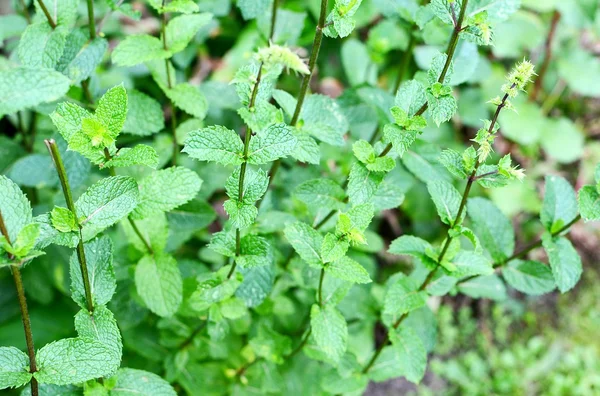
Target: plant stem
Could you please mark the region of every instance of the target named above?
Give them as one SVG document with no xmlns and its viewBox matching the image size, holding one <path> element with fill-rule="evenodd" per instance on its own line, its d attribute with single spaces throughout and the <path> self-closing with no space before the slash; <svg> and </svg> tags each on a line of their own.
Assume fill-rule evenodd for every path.
<svg viewBox="0 0 600 396">
<path fill-rule="evenodd" d="M 66 171 L 60 154 L 54 138 L 49 140 L 44 140 L 57 171 L 67 206 L 74 216 L 76 224 L 79 230 L 79 241 L 76 249 L 82 275 L 87 307 L 89 312 L 93 313 L 94 309 L 88 272 L 83 240 L 82 227 L 79 222 Z"/>
<path fill-rule="evenodd" d="M 26 342 L 30 365 L 30 373 L 35 373 L 37 369 L 34 344 L 31 326 L 30 317 L 28 311 L 27 303 L 20 271 L 19 266 L 11 266 L 11 270 L 15 284 L 19 303 Z M 10 237 L 6 228 L 3 217 L 0 211 L 0 232 L 9 244 L 11 244 Z M 32 396 L 38 396 L 38 384 L 36 379 L 33 376 L 30 383 Z"/>
<path fill-rule="evenodd" d="M 414 32 L 417 30 L 417 26 L 418 25 L 414 24 L 411 30 L 410 35 L 410 39 L 407 50 L 405 52 L 399 67 L 397 79 L 394 86 L 393 93 L 394 94 L 397 92 L 402 82 L 410 64 L 411 58 L 412 60 L 412 55 L 414 48 L 416 44 L 416 37 Z"/>
<path fill-rule="evenodd" d="M 290 124 L 292 127 L 297 124 L 300 114 L 314 71 L 322 43 L 323 35 L 323 30 L 325 26 L 325 22 L 328 0 L 321 0 L 321 4 L 319 17 L 310 57 L 308 65 L 309 73 L 304 76 L 302 82 L 294 113 Z M 268 187 L 269 189 L 280 167 L 280 161 L 278 158 L 272 165 L 269 171 L 269 176 Z M 258 209 L 262 203 L 263 199 L 260 199 L 257 204 Z"/>
<path fill-rule="evenodd" d="M 323 283 L 325 275 L 325 271 L 324 268 L 322 268 L 320 274 L 319 284 L 318 289 L 318 300 L 319 306 L 322 306 L 323 304 L 323 300 L 322 293 Z"/>
<path fill-rule="evenodd" d="M 94 104 L 94 100 L 92 95 L 89 89 L 90 78 L 88 76 L 88 78 L 82 81 L 81 84 L 82 89 L 84 93 L 84 95 L 89 104 L 92 105 Z"/>
<path fill-rule="evenodd" d="M 552 55 L 552 45 L 553 39 L 555 35 L 557 26 L 560 19 L 561 15 L 559 11 L 555 10 L 552 17 L 550 28 L 548 35 L 545 42 L 544 49 L 544 58 L 542 63 L 538 77 L 535 81 L 533 88 L 530 92 L 529 99 L 531 101 L 535 101 L 537 98 L 540 91 L 541 91 L 543 80 L 546 74 Z"/>
<path fill-rule="evenodd" d="M 194 339 L 207 325 L 208 321 L 207 320 L 203 322 L 193 330 L 191 334 L 181 343 L 178 349 L 180 350 L 183 349 L 192 343 Z"/>
<path fill-rule="evenodd" d="M 276 25 L 277 13 L 278 6 L 279 0 L 273 0 L 272 12 L 271 21 L 270 31 L 269 36 L 269 40 L 272 40 L 274 35 Z"/>
<path fill-rule="evenodd" d="M 32 23 L 31 22 L 31 19 L 29 11 L 27 5 L 26 5 L 24 0 L 20 0 L 20 2 L 23 12 L 25 18 L 28 24 Z"/>
<path fill-rule="evenodd" d="M 247 166 L 248 152 L 251 138 L 253 131 L 249 128 L 247 128 L 244 138 L 243 163 L 241 164 L 239 180 L 238 181 L 239 185 L 238 190 L 238 198 L 239 202 L 242 202 L 244 197 L 244 183 Z M 248 106 L 248 110 L 252 110 L 254 108 L 258 91 L 262 76 L 263 68 L 262 62 L 259 66 L 259 70 L 257 75 L 255 84 L 252 91 Z M 235 253 L 236 257 L 239 257 L 241 253 L 241 232 L 239 228 L 236 228 L 236 249 Z M 230 278 L 235 271 L 237 264 L 235 258 L 232 267 L 227 277 Z"/>
<path fill-rule="evenodd" d="M 177 142 L 176 130 L 177 128 L 176 109 L 172 100 L 169 99 L 170 103 L 171 115 L 171 129 L 173 141 L 173 150 L 171 162 L 171 166 L 176 166 L 178 158 L 179 146 Z M 168 52 L 168 47 L 166 34 L 167 16 L 167 12 L 162 12 L 161 27 L 163 45 L 163 49 Z M 171 77 L 170 65 L 169 58 L 165 58 L 165 64 L 168 90 L 173 88 L 173 83 Z M 164 8 L 167 0 L 162 0 L 162 5 Z"/>
<path fill-rule="evenodd" d="M 93 0 L 87 0 L 88 21 L 90 38 L 92 40 L 96 38 L 95 22 L 93 4 Z"/>
<path fill-rule="evenodd" d="M 143 243 L 148 251 L 151 255 L 154 255 L 154 252 L 150 244 L 145 238 L 137 226 L 135 222 L 132 218 L 128 216 L 128 219 L 129 223 L 136 234 Z"/>
<path fill-rule="evenodd" d="M 53 29 L 55 29 L 57 25 L 56 24 L 49 12 L 46 6 L 43 1 L 44 0 L 37 0 L 39 5 L 46 17 L 48 22 L 52 28 Z"/>
</svg>

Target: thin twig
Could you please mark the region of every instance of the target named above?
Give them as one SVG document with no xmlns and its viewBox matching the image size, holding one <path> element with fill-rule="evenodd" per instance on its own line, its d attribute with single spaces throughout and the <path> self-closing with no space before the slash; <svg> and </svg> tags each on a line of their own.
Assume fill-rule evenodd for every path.
<svg viewBox="0 0 600 396">
<path fill-rule="evenodd" d="M 39 5 L 46 17 L 48 22 L 52 28 L 53 29 L 55 29 L 57 25 L 56 24 L 49 12 L 46 6 L 43 1 L 44 0 L 37 0 Z"/>
<path fill-rule="evenodd" d="M 544 49 L 544 58 L 538 76 L 535 80 L 533 88 L 530 92 L 529 99 L 531 101 L 536 101 L 539 93 L 541 91 L 544 78 L 548 69 L 552 55 L 552 44 L 556 31 L 557 26 L 560 19 L 561 15 L 559 11 L 555 10 L 552 18 L 549 32 L 545 42 Z"/>
</svg>

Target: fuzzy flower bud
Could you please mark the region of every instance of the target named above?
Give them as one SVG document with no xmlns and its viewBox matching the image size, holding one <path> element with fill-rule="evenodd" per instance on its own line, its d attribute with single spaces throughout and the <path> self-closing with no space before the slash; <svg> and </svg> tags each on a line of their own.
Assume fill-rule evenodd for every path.
<svg viewBox="0 0 600 396">
<path fill-rule="evenodd" d="M 534 65 L 530 62 L 524 59 L 521 63 L 517 64 L 507 77 L 508 83 L 503 85 L 502 90 L 504 93 L 509 95 L 509 97 L 513 97 L 517 96 L 519 90 L 523 90 L 529 82 L 531 82 L 532 78 L 535 74 L 534 69 Z"/>
<path fill-rule="evenodd" d="M 256 55 L 256 59 L 264 64 L 268 67 L 276 65 L 280 65 L 288 69 L 290 69 L 302 74 L 310 74 L 310 71 L 308 67 L 297 54 L 292 51 L 287 47 L 276 45 L 271 45 L 268 47 L 261 48 Z"/>
</svg>

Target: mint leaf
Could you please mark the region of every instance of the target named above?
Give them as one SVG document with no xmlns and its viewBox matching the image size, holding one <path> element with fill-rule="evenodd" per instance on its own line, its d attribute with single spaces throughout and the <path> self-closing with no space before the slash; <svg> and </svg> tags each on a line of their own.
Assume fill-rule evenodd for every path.
<svg viewBox="0 0 600 396">
<path fill-rule="evenodd" d="M 320 150 L 319 146 L 315 140 L 306 133 L 299 130 L 295 128 L 292 132 L 298 141 L 294 150 L 291 154 L 292 157 L 301 162 L 313 164 L 319 164 L 321 156 Z"/>
<path fill-rule="evenodd" d="M 49 69 L 22 67 L 0 70 L 0 117 L 9 114 L 32 107 L 45 102 L 51 102 L 57 100 L 67 93 L 70 85 L 70 80 L 62 74 L 56 71 Z"/>
<path fill-rule="evenodd" d="M 377 190 L 380 184 L 383 180 L 384 174 L 380 172 L 373 172 L 369 170 L 362 164 L 357 162 L 352 166 L 349 177 L 348 189 L 347 190 L 350 203 L 355 205 L 369 202 Z"/>
<path fill-rule="evenodd" d="M 31 24 L 26 29 L 20 39 L 18 49 L 18 56 L 23 66 L 53 69 L 59 61 L 64 50 L 67 31 L 62 28 L 54 29 L 47 23 Z"/>
<path fill-rule="evenodd" d="M 426 91 L 424 86 L 417 80 L 409 80 L 402 83 L 395 97 L 395 105 L 406 112 L 408 116 L 413 116 L 426 102 Z"/>
<path fill-rule="evenodd" d="M 110 396 L 128 396 L 132 394 L 149 395 L 176 396 L 176 393 L 169 383 L 156 374 L 146 371 L 128 368 L 123 368 L 118 370 L 116 374 L 107 381 L 115 385 L 110 391 Z"/>
<path fill-rule="evenodd" d="M 428 94 L 427 99 L 429 112 L 431 116 L 434 121 L 438 126 L 442 123 L 450 120 L 458 108 L 456 100 L 452 94 L 437 97 L 431 94 Z"/>
<path fill-rule="evenodd" d="M 451 273 L 452 276 L 459 278 L 481 275 L 491 275 L 493 271 L 492 263 L 484 256 L 471 251 L 460 251 L 452 260 L 453 270 Z"/>
<path fill-rule="evenodd" d="M 357 262 L 347 257 L 343 257 L 338 260 L 331 262 L 324 267 L 326 273 L 337 278 L 353 283 L 370 283 L 372 281 L 366 269 Z"/>
<path fill-rule="evenodd" d="M 490 200 L 477 197 L 468 199 L 467 208 L 468 214 L 472 222 L 471 227 L 480 240 L 483 246 L 490 254 L 494 262 L 501 262 L 511 256 L 514 250 L 515 242 L 514 230 L 510 221 Z"/>
<path fill-rule="evenodd" d="M 335 210 L 343 209 L 346 205 L 344 201 L 345 197 L 345 191 L 336 183 L 333 180 L 321 178 L 307 181 L 302 183 L 295 188 L 293 195 L 298 199 L 306 204 L 310 208 L 314 210 L 328 209 Z"/>
<path fill-rule="evenodd" d="M 122 344 L 121 335 L 115 319 L 112 312 L 104 306 L 97 306 L 92 315 L 84 309 L 78 312 L 75 317 L 75 327 L 80 338 L 99 342 L 105 345 L 112 353 L 111 359 L 105 362 L 109 371 L 104 376 L 110 375 L 116 372 L 121 363 L 122 349 Z"/>
<path fill-rule="evenodd" d="M 122 83 L 110 89 L 100 98 L 94 115 L 108 128 L 109 135 L 114 139 L 119 135 L 124 125 L 127 113 L 127 93 Z"/>
<path fill-rule="evenodd" d="M 555 232 L 574 219 L 577 215 L 578 208 L 576 195 L 569 182 L 560 176 L 551 175 L 545 177 L 545 190 L 543 204 L 540 213 L 540 219 L 545 228 L 550 232 Z"/>
<path fill-rule="evenodd" d="M 451 226 L 456 220 L 462 197 L 461 195 L 452 184 L 442 180 L 427 182 L 427 188 L 436 207 L 439 216 L 442 222 Z"/>
<path fill-rule="evenodd" d="M 287 355 L 292 351 L 292 344 L 290 338 L 277 332 L 267 325 L 264 325 L 259 327 L 257 336 L 253 338 L 249 341 L 249 345 L 256 355 L 264 358 L 277 364 L 283 364 Z"/>
<path fill-rule="evenodd" d="M 90 41 L 87 32 L 80 29 L 74 29 L 66 38 L 65 48 L 61 58 L 57 65 L 57 69 L 70 78 L 73 83 L 79 83 L 92 75 L 96 68 L 101 62 L 108 47 L 108 43 L 106 39 L 98 37 Z"/>
<path fill-rule="evenodd" d="M 199 88 L 188 83 L 180 83 L 171 88 L 161 87 L 169 99 L 172 100 L 175 105 L 187 113 L 199 119 L 204 119 L 208 109 L 208 104 L 206 98 Z"/>
<path fill-rule="evenodd" d="M 199 11 L 198 5 L 192 0 L 174 0 L 164 5 L 166 6 L 161 10 L 166 13 L 175 12 L 186 14 L 194 13 Z"/>
<path fill-rule="evenodd" d="M 541 295 L 550 292 L 556 288 L 552 271 L 548 266 L 540 262 L 534 261 L 513 260 L 503 267 L 502 274 L 504 278 L 510 286 L 523 293 L 531 295 Z"/>
<path fill-rule="evenodd" d="M 261 169 L 255 170 L 248 167 L 245 172 L 244 183 L 242 191 L 243 196 L 242 203 L 246 205 L 251 205 L 263 196 L 268 187 L 268 177 L 266 172 Z M 239 190 L 239 185 L 241 169 L 238 166 L 227 180 L 225 186 L 227 194 L 233 201 L 240 201 Z"/>
<path fill-rule="evenodd" d="M 582 264 L 579 255 L 569 240 L 563 237 L 553 237 L 546 233 L 542 237 L 543 248 L 546 250 L 556 285 L 561 293 L 565 293 L 576 285 L 580 278 L 582 273 Z"/>
<path fill-rule="evenodd" d="M 273 260 L 270 245 L 266 239 L 255 235 L 246 235 L 241 239 L 240 246 L 240 256 L 237 256 L 235 260 L 242 268 L 251 268 L 269 265 Z"/>
<path fill-rule="evenodd" d="M 156 168 L 158 166 L 159 158 L 154 148 L 150 146 L 140 144 L 132 148 L 122 148 L 108 161 L 103 164 L 103 168 L 118 167 L 124 167 L 136 165 L 145 165 L 152 168 Z"/>
<path fill-rule="evenodd" d="M 167 47 L 171 53 L 176 53 L 184 50 L 197 33 L 199 29 L 206 25 L 211 21 L 212 17 L 211 13 L 200 13 L 202 14 L 181 15 L 171 19 L 167 24 L 165 32 L 167 44 Z"/>
<path fill-rule="evenodd" d="M 320 252 L 323 241 L 323 236 L 317 231 L 305 223 L 297 222 L 287 225 L 284 231 L 284 234 L 287 240 L 302 259 L 307 263 L 312 266 L 320 268 L 321 266 Z"/>
<path fill-rule="evenodd" d="M 349 124 L 340 107 L 333 99 L 328 96 L 317 94 L 307 96 L 301 110 L 300 119 L 303 121 L 302 130 L 309 133 L 318 139 L 329 144 L 340 146 L 344 145 L 343 135 L 348 131 Z"/>
<path fill-rule="evenodd" d="M 268 127 L 264 130 L 258 133 L 251 139 L 249 147 L 248 158 L 248 163 L 259 165 L 274 161 L 280 158 L 286 157 L 287 155 L 291 154 L 294 149 L 297 142 L 295 136 L 291 133 L 291 129 L 286 124 L 276 124 Z"/>
<path fill-rule="evenodd" d="M 88 272 L 92 297 L 94 307 L 107 304 L 111 299 L 116 289 L 116 279 L 112 263 L 113 248 L 111 240 L 107 235 L 90 241 L 84 244 L 84 249 Z M 82 308 L 87 309 L 84 285 L 80 266 L 76 252 L 72 253 L 70 260 L 71 294 L 72 299 Z"/>
<path fill-rule="evenodd" d="M 148 308 L 157 315 L 164 317 L 170 317 L 177 311 L 182 301 L 182 295 L 183 285 L 181 275 L 175 259 L 171 256 L 165 253 L 155 253 L 155 256 L 148 255 L 144 256 L 138 263 L 135 270 L 135 282 L 137 291 L 140 296 Z"/>
<path fill-rule="evenodd" d="M 136 219 L 140 219 L 161 213 L 169 211 L 188 202 L 196 196 L 202 185 L 202 181 L 194 171 L 183 167 L 172 167 L 154 172 L 142 180 L 139 185 L 140 192 L 139 203 L 133 212 L 132 217 Z"/>
<path fill-rule="evenodd" d="M 311 323 L 312 335 L 318 347 L 331 359 L 335 362 L 338 362 L 346 351 L 347 345 L 348 331 L 346 321 L 342 315 L 334 306 L 328 305 L 321 308 L 315 303 L 311 309 Z"/>
<path fill-rule="evenodd" d="M 58 385 L 64 385 L 83 382 L 111 374 L 114 369 L 113 364 L 109 363 L 114 359 L 114 351 L 101 342 L 89 339 L 77 338 L 66 338 L 46 345 L 35 353 L 39 370 L 33 375 L 39 382 Z"/>
<path fill-rule="evenodd" d="M 420 133 L 417 131 L 412 131 L 406 130 L 394 124 L 385 124 L 383 131 L 384 141 L 392 144 L 393 147 L 398 156 L 403 157 L 404 154 L 410 147 L 415 141 Z"/>
<path fill-rule="evenodd" d="M 122 41 L 121 41 L 113 51 L 111 56 L 113 63 L 119 66 L 131 66 L 157 59 L 163 59 L 167 58 L 172 54 L 168 51 L 164 50 L 163 45 L 160 39 L 149 35 L 144 34 L 142 35 L 136 35 L 128 36 Z"/>
<path fill-rule="evenodd" d="M 254 19 L 263 14 L 269 9 L 270 0 L 238 0 L 237 5 L 239 7 L 243 17 L 245 20 Z"/>
<path fill-rule="evenodd" d="M 444 149 L 437 160 L 454 176 L 460 179 L 464 179 L 468 177 L 467 171 L 463 162 L 463 156 L 459 153 L 454 150 L 450 149 Z"/>
<path fill-rule="evenodd" d="M 199 312 L 204 311 L 214 304 L 225 300 L 233 296 L 241 283 L 241 275 L 235 275 L 228 279 L 224 271 L 217 271 L 219 272 L 210 274 L 205 278 L 200 280 L 197 288 L 192 294 L 189 299 L 189 304 L 192 309 Z"/>
<path fill-rule="evenodd" d="M 414 383 L 419 383 L 422 379 L 425 373 L 427 362 L 427 352 L 421 340 L 417 334 L 412 328 L 405 327 L 401 327 L 397 330 L 390 332 L 390 339 L 394 349 L 398 355 L 398 360 L 401 364 L 402 368 L 400 373 L 408 380 Z"/>
<path fill-rule="evenodd" d="M 240 165 L 243 161 L 243 144 L 238 134 L 231 130 L 221 126 L 213 126 L 190 132 L 182 151 L 189 154 L 192 158 L 204 161 L 212 161 L 217 162 L 223 165 Z"/>
<path fill-rule="evenodd" d="M 323 263 L 327 263 L 338 260 L 343 257 L 346 253 L 349 247 L 349 242 L 345 239 L 340 238 L 332 233 L 327 233 L 324 238 L 321 246 L 320 253 Z"/>
<path fill-rule="evenodd" d="M 92 116 L 93 115 L 83 108 L 73 103 L 67 102 L 63 102 L 58 104 L 55 111 L 49 115 L 53 123 L 68 144 L 73 136 L 82 129 L 83 120 Z"/>
<path fill-rule="evenodd" d="M 392 279 L 387 283 L 382 315 L 386 324 L 392 324 L 396 322 L 400 316 L 415 310 L 425 305 L 426 302 L 427 292 L 419 290 L 419 286 L 416 281 L 403 275 L 399 275 Z"/>
<path fill-rule="evenodd" d="M 494 274 L 495 275 L 479 276 L 467 281 L 458 284 L 458 290 L 462 293 L 473 298 L 486 298 L 499 301 L 504 301 L 507 297 L 506 287 L 500 278 Z"/>
<path fill-rule="evenodd" d="M 85 191 L 75 203 L 76 212 L 82 226 L 83 238 L 85 242 L 99 233 L 117 222 L 134 210 L 137 206 L 139 197 L 138 186 L 134 179 L 130 177 L 120 176 L 116 176 L 103 179 L 93 185 Z"/>
<path fill-rule="evenodd" d="M 409 235 L 403 235 L 392 242 L 388 250 L 389 253 L 397 255 L 408 255 L 420 259 L 428 268 L 432 269 L 436 267 L 437 265 L 436 261 L 431 258 L 428 253 L 434 251 L 432 246 L 426 241 L 417 237 Z"/>
<path fill-rule="evenodd" d="M 76 20 L 78 15 L 77 12 L 78 0 L 45 0 L 44 2 L 51 17 L 58 26 L 63 25 L 66 27 L 72 27 Z M 33 23 L 46 23 L 47 19 L 36 1 L 35 6 L 36 12 L 33 18 Z"/>
<path fill-rule="evenodd" d="M 598 192 L 596 187 L 590 186 L 584 186 L 579 190 L 578 197 L 578 203 L 579 211 L 583 219 L 587 222 L 589 221 L 600 220 L 600 195 Z"/>
<path fill-rule="evenodd" d="M 0 389 L 13 388 L 18 388 L 28 383 L 31 379 L 32 375 L 29 371 L 29 359 L 27 355 L 16 347 L 0 347 Z"/>
<path fill-rule="evenodd" d="M 234 200 L 226 200 L 223 205 L 225 210 L 230 217 L 230 220 L 233 227 L 241 229 L 244 229 L 252 225 L 258 213 L 258 209 L 252 204 L 247 204 Z"/>
<path fill-rule="evenodd" d="M 75 215 L 69 209 L 61 207 L 54 207 L 51 212 L 51 216 L 52 226 L 59 231 L 64 233 L 72 231 L 77 231 L 78 227 L 76 222 Z"/>
<path fill-rule="evenodd" d="M 133 89 L 128 89 L 127 93 L 128 97 L 128 107 L 126 119 L 123 129 L 124 132 L 140 136 L 146 136 L 151 135 L 160 131 L 164 128 L 164 115 L 160 103 L 153 98 Z"/>
<path fill-rule="evenodd" d="M 0 195 L 0 209 L 10 241 L 14 243 L 23 228 L 32 222 L 32 212 L 30 202 L 16 184 L 5 176 L 0 175 L 0 191 L 3 191 Z"/>
<path fill-rule="evenodd" d="M 434 57 L 427 73 L 428 77 L 429 84 L 433 84 L 437 83 L 440 77 L 443 70 L 444 65 L 447 60 L 448 56 L 444 53 L 440 53 Z M 443 81 L 439 81 L 440 84 L 446 85 L 450 84 L 450 82 L 453 72 L 453 62 L 451 61 L 448 69 L 444 77 Z"/>
</svg>

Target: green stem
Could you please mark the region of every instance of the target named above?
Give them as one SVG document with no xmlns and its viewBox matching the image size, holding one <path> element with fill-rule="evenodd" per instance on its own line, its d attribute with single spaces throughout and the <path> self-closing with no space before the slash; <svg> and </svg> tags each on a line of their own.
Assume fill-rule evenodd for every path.
<svg viewBox="0 0 600 396">
<path fill-rule="evenodd" d="M 208 322 L 207 320 L 203 322 L 193 330 L 191 334 L 181 343 L 178 349 L 180 350 L 185 348 L 192 343 L 195 337 L 207 326 Z"/>
<path fill-rule="evenodd" d="M 302 83 L 296 105 L 290 125 L 294 126 L 297 124 L 303 104 L 309 88 L 310 82 L 312 78 L 322 43 L 323 35 L 323 30 L 325 26 L 325 20 L 327 12 L 327 6 L 328 0 L 321 0 L 321 4 L 319 17 L 310 57 L 308 65 L 309 73 L 303 77 Z M 269 189 L 280 167 L 280 160 L 276 160 L 272 165 L 269 171 L 269 176 L 268 187 Z M 257 204 L 259 208 L 263 200 L 262 198 Z"/>
<path fill-rule="evenodd" d="M 318 290 L 318 300 L 319 306 L 322 306 L 323 304 L 323 298 L 322 293 L 324 277 L 325 277 L 325 272 L 324 268 L 322 268 L 320 274 Z"/>
<path fill-rule="evenodd" d="M 278 6 L 279 0 L 273 0 L 272 12 L 271 21 L 271 25 L 270 29 L 269 40 L 272 40 L 274 35 L 276 25 L 277 13 Z"/>
<path fill-rule="evenodd" d="M 37 0 L 39 5 L 46 17 L 48 22 L 52 28 L 53 29 L 55 29 L 57 25 L 56 24 L 49 12 L 46 6 L 43 1 L 44 0 Z"/>
<path fill-rule="evenodd" d="M 93 4 L 93 0 L 87 0 L 88 21 L 90 38 L 92 40 L 96 38 L 95 22 Z"/>
<path fill-rule="evenodd" d="M 49 140 L 44 140 L 57 171 L 65 199 L 68 208 L 74 215 L 76 224 L 79 230 L 79 241 L 76 249 L 82 275 L 86 300 L 87 308 L 90 313 L 93 313 L 94 309 L 88 272 L 83 240 L 82 227 L 79 222 L 66 171 L 60 154 L 54 138 Z"/>
<path fill-rule="evenodd" d="M 88 78 L 82 81 L 81 84 L 82 89 L 84 93 L 84 95 L 89 104 L 92 105 L 94 104 L 94 99 L 89 89 L 90 80 L 89 76 Z"/>
<path fill-rule="evenodd" d="M 414 48 L 416 44 L 416 39 L 415 30 L 417 30 L 417 25 L 415 24 L 411 30 L 411 34 L 410 39 L 407 50 L 405 52 L 400 65 L 396 82 L 395 83 L 393 93 L 395 94 L 398 90 L 402 82 L 410 64 L 411 58 L 412 60 L 412 55 Z"/>
<path fill-rule="evenodd" d="M 28 24 L 32 23 L 31 22 L 31 19 L 29 11 L 27 5 L 26 5 L 24 0 L 20 0 L 20 3 L 23 11 L 24 17 L 25 17 Z"/>
<path fill-rule="evenodd" d="M 34 344 L 29 313 L 28 310 L 27 303 L 20 271 L 19 266 L 11 266 L 11 270 L 15 284 L 19 303 L 26 342 L 30 365 L 30 373 L 35 373 L 37 369 Z M 2 213 L 0 211 L 0 232 L 5 238 L 8 243 L 11 244 L 10 238 L 3 219 Z M 38 384 L 36 379 L 33 376 L 30 383 L 32 396 L 38 396 Z"/>
<path fill-rule="evenodd" d="M 242 202 L 244 197 L 244 185 L 250 141 L 253 131 L 248 127 L 245 134 L 244 139 L 243 160 L 245 161 L 241 164 L 239 180 L 238 197 L 239 202 Z M 257 75 L 255 84 L 252 91 L 248 106 L 248 110 L 252 110 L 254 108 L 259 87 L 262 77 L 263 65 L 262 62 L 259 66 L 259 70 Z M 239 228 L 236 228 L 236 250 L 235 254 L 238 258 L 241 253 L 241 232 Z M 235 259 L 228 275 L 229 279 L 235 271 L 237 263 Z"/>
<path fill-rule="evenodd" d="M 176 131 L 177 127 L 176 109 L 172 100 L 169 99 L 170 103 L 171 115 L 171 128 L 173 143 L 173 150 L 171 162 L 171 166 L 177 166 L 179 147 L 177 141 Z M 164 51 L 168 51 L 168 47 L 166 34 L 167 18 L 167 13 L 163 12 L 161 21 L 161 28 L 163 47 Z M 165 58 L 165 63 L 167 82 L 168 89 L 173 89 L 173 84 L 171 75 L 169 58 Z M 165 8 L 166 0 L 162 0 L 162 6 Z"/>
</svg>

